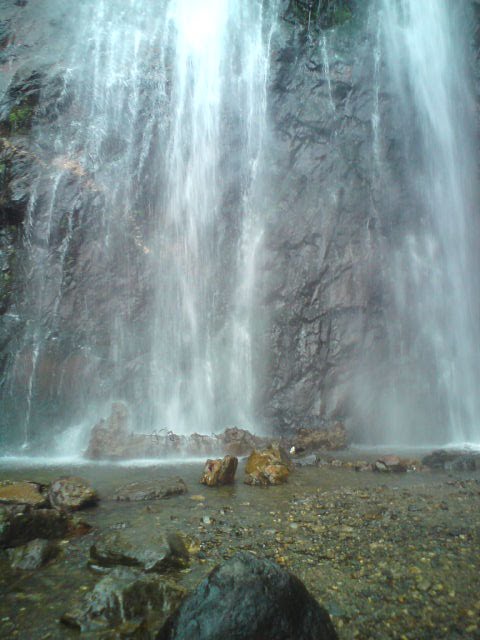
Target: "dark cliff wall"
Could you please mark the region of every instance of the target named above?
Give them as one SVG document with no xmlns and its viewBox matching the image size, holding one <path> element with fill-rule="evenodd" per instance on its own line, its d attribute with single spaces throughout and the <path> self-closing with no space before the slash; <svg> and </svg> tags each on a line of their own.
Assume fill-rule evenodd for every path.
<svg viewBox="0 0 480 640">
<path fill-rule="evenodd" d="M 265 288 L 270 327 L 268 338 L 272 355 L 265 396 L 273 423 L 285 428 L 300 423 L 315 427 L 334 419 L 352 417 L 356 376 L 368 351 L 376 350 L 379 362 L 384 348 L 387 265 L 382 257 L 389 240 L 388 218 L 380 216 L 382 194 L 375 192 L 373 117 L 378 88 L 375 84 L 375 25 L 368 7 L 351 5 L 351 12 L 344 23 L 326 31 L 308 27 L 290 9 L 277 41 L 273 64 L 271 113 L 275 128 L 275 139 L 271 148 L 273 211 L 269 225 Z"/>
</svg>

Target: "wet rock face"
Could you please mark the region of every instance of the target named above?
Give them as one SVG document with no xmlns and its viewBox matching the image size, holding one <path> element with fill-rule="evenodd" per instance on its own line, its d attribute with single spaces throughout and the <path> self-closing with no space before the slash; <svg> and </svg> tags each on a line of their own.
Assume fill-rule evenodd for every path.
<svg viewBox="0 0 480 640">
<path fill-rule="evenodd" d="M 234 638 L 238 640 L 335 640 L 337 636 L 328 614 L 309 593 L 301 581 L 271 561 L 258 558 L 242 551 L 214 570 L 182 604 L 157 635 L 157 640 L 219 640 L 223 638 Z"/>
<path fill-rule="evenodd" d="M 372 172 L 374 160 L 374 133 L 371 122 L 375 107 L 374 33 L 368 21 L 369 3 L 350 3 L 354 19 L 329 31 L 307 33 L 306 22 L 287 20 L 275 35 L 269 115 L 274 128 L 273 142 L 268 151 L 272 169 L 269 174 L 271 209 L 267 224 L 265 263 L 262 267 L 269 325 L 266 338 L 271 357 L 265 377 L 264 400 L 266 413 L 277 428 L 286 431 L 295 427 L 322 428 L 347 418 L 348 429 L 357 426 L 363 416 L 362 374 L 370 367 L 380 377 L 386 375 L 388 366 L 387 317 L 392 300 L 389 285 L 391 252 L 401 240 L 405 221 L 405 192 L 402 187 L 400 148 L 401 132 L 391 129 L 385 161 L 394 179 L 383 191 L 379 190 Z M 381 117 L 390 122 L 391 96 L 381 93 L 378 109 Z M 319 3 L 303 3 L 315 10 Z"/>
</svg>

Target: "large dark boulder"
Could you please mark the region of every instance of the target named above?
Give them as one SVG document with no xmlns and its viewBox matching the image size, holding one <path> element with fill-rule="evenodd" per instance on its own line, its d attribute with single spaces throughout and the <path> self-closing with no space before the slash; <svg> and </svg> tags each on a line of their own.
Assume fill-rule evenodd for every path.
<svg viewBox="0 0 480 640">
<path fill-rule="evenodd" d="M 251 640 L 335 640 L 337 636 L 327 611 L 317 603 L 300 580 L 271 561 L 258 558 L 246 552 L 240 552 L 212 572 L 182 604 L 178 610 L 167 621 L 157 636 L 157 640 Z"/>
</svg>

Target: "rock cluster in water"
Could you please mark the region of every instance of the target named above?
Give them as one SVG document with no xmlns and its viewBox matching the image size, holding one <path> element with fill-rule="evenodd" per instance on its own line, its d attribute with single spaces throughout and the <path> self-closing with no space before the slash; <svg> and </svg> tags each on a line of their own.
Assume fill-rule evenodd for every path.
<svg viewBox="0 0 480 640">
<path fill-rule="evenodd" d="M 28 481 L 11 482 L 7 481 L 0 483 L 0 548 L 6 549 L 12 567 L 21 569 L 30 570 L 41 566 L 58 555 L 59 549 L 54 541 L 67 536 L 82 534 L 88 531 L 89 525 L 72 517 L 71 512 L 97 504 L 98 496 L 86 480 L 75 477 L 64 477 L 56 480 L 50 486 Z"/>
<path fill-rule="evenodd" d="M 232 427 L 217 435 L 204 435 L 196 433 L 189 436 L 181 436 L 170 431 L 142 434 L 133 432 L 130 427 L 128 409 L 124 403 L 117 402 L 112 405 L 111 415 L 106 419 L 100 420 L 92 429 L 88 446 L 85 453 L 86 458 L 97 460 L 102 459 L 111 460 L 183 456 L 220 455 L 241 456 L 250 455 L 253 450 L 264 448 L 273 443 L 274 439 L 255 435 L 244 429 Z M 347 432 L 342 422 L 336 422 L 331 429 L 312 429 L 300 428 L 281 438 L 280 442 L 285 449 L 289 450 L 293 447 L 300 453 L 321 449 L 330 451 L 342 449 L 347 446 Z"/>
</svg>

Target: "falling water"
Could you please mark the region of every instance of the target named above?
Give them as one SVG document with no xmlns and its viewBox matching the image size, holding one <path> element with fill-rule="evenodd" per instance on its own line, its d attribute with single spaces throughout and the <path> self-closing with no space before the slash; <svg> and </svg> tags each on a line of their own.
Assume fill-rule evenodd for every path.
<svg viewBox="0 0 480 640">
<path fill-rule="evenodd" d="M 18 423 L 23 424 L 23 444 L 54 427 L 60 432 L 82 421 L 91 424 L 118 397 L 129 402 L 136 430 L 210 431 L 233 424 L 255 428 L 255 368 L 261 356 L 256 339 L 261 320 L 256 307 L 256 262 L 262 243 L 262 152 L 266 126 L 267 88 L 270 41 L 275 22 L 276 4 L 254 0 L 176 0 L 152 1 L 88 0 L 75 6 L 75 31 L 64 36 L 71 39 L 67 61 L 58 76 L 62 88 L 53 107 L 53 125 L 39 125 L 32 131 L 37 147 L 43 149 L 42 165 L 32 189 L 25 230 L 27 284 L 18 305 L 23 329 L 6 376 L 6 431 L 19 433 Z"/>
<path fill-rule="evenodd" d="M 391 261 L 394 265 L 392 277 L 395 292 L 396 314 L 390 321 L 396 349 L 392 365 L 396 372 L 396 396 L 383 437 L 390 443 L 408 443 L 480 442 L 480 398 L 478 242 L 476 177 L 477 169 L 474 145 L 476 138 L 475 110 L 469 80 L 466 3 L 442 0 L 382 0 L 380 13 L 383 30 L 383 49 L 386 58 L 387 86 L 391 94 L 394 123 L 401 132 L 404 148 L 403 178 L 408 195 L 404 209 L 404 236 L 399 250 L 392 250 Z M 385 121 L 382 125 L 384 132 L 389 123 Z"/>
</svg>

